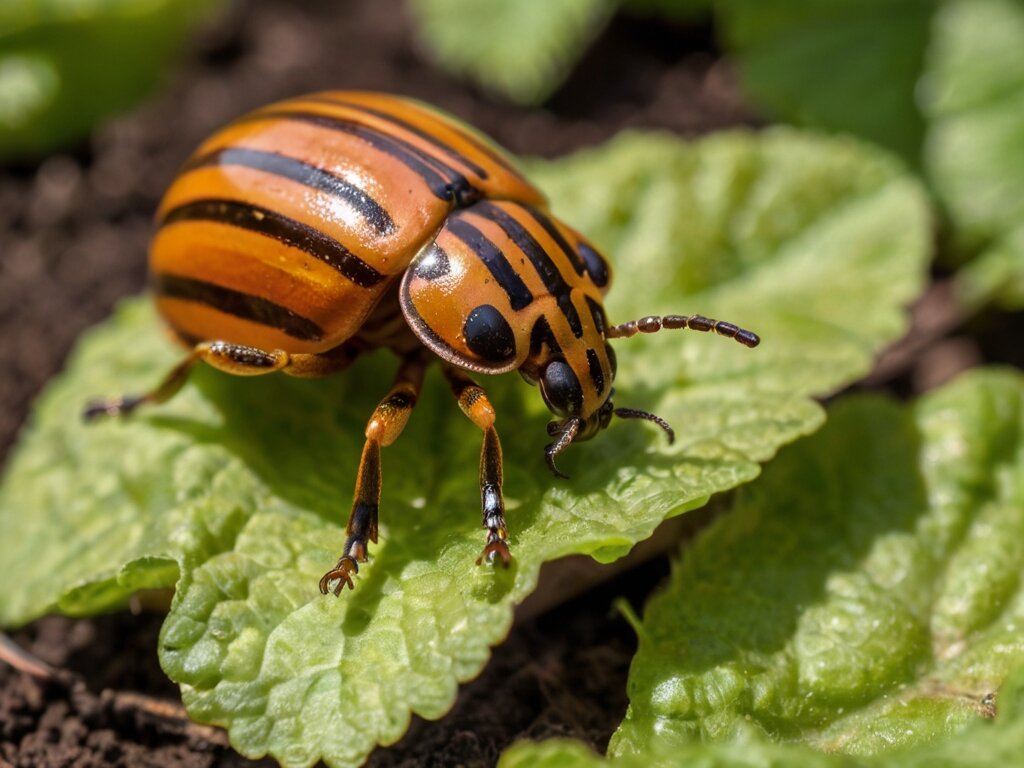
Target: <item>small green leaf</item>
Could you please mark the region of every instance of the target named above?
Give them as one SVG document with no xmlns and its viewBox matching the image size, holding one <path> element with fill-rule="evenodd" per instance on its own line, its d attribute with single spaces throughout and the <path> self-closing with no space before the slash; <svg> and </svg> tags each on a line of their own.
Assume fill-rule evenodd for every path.
<svg viewBox="0 0 1024 768">
<path fill-rule="evenodd" d="M 380 539 L 351 594 L 321 597 L 316 582 L 339 555 L 365 421 L 388 386 L 395 362 L 384 352 L 362 360 L 342 376 L 317 381 L 274 376 L 240 380 L 202 367 L 175 400 L 129 419 L 84 426 L 78 416 L 89 396 L 148 388 L 174 361 L 148 306 L 133 302 L 81 343 L 65 374 L 43 397 L 0 491 L 0 570 L 18 574 L 17 588 L 0 592 L 0 623 L 18 624 L 55 608 L 78 614 L 113 608 L 139 587 L 178 586 L 161 639 L 161 664 L 181 688 L 192 717 L 227 727 L 233 744 L 246 755 L 271 754 L 285 764 L 357 765 L 376 744 L 397 741 L 413 712 L 436 719 L 452 704 L 458 682 L 475 676 L 511 624 L 513 606 L 534 588 L 541 563 L 576 552 L 613 561 L 670 516 L 701 506 L 710 495 L 752 479 L 778 447 L 819 427 L 823 412 L 809 395 L 835 390 L 867 369 L 876 350 L 906 327 L 900 307 L 919 291 L 928 257 L 929 219 L 922 192 L 888 157 L 856 144 L 784 131 L 726 136 L 693 144 L 657 136 L 631 136 L 586 154 L 534 168 L 560 211 L 608 246 L 619 268 L 609 307 L 618 321 L 656 312 L 704 311 L 751 326 L 766 337 L 757 351 L 699 333 L 666 333 L 621 344 L 617 403 L 653 409 L 676 425 L 680 437 L 671 448 L 657 431 L 636 423 L 614 423 L 611 433 L 567 451 L 561 464 L 573 481 L 555 482 L 543 465 L 547 413 L 535 392 L 508 375 L 488 383 L 505 451 L 505 487 L 514 563 L 509 572 L 473 565 L 484 539 L 479 527 L 479 432 L 460 415 L 440 377 L 430 375 L 405 434 L 385 451 Z"/>
<path fill-rule="evenodd" d="M 136 103 L 158 83 L 167 59 L 177 51 L 190 29 L 220 5 L 193 0 L 95 0 L 67 2 L 6 1 L 0 8 L 0 161 L 19 156 L 38 156 L 86 135 L 96 123 Z"/>
<path fill-rule="evenodd" d="M 735 743 L 697 743 L 681 746 L 670 752 L 658 752 L 602 758 L 580 742 L 555 739 L 538 743 L 521 742 L 506 751 L 499 762 L 499 768 L 850 768 L 1002 768 L 1019 764 L 1024 747 L 1024 673 L 1019 671 L 1008 679 L 999 696 L 998 714 L 994 721 L 976 719 L 958 733 L 930 744 L 868 757 L 855 757 L 839 753 L 822 753 L 801 744 L 775 743 L 762 738 L 750 737 Z"/>
<path fill-rule="evenodd" d="M 963 275 L 962 286 L 966 299 L 974 305 L 992 297 L 1015 309 L 1024 306 L 1024 126 L 1024 5 L 1019 0 L 958 0 L 944 4 L 936 18 L 923 103 L 929 122 L 924 158 L 925 166 L 954 223 L 957 243 L 965 252 L 985 251 L 977 263 L 971 265 Z"/>
<path fill-rule="evenodd" d="M 914 93 L 922 68 L 935 0 L 716 0 L 726 44 L 737 59 L 742 83 L 750 96 L 777 117 L 798 124 L 851 132 L 899 152 L 909 162 L 917 164 L 924 128 L 922 117 L 915 106 Z"/>
<path fill-rule="evenodd" d="M 667 588 L 649 602 L 640 633 L 640 646 L 630 673 L 630 708 L 609 749 L 612 754 L 666 753 L 699 740 L 724 741 L 748 738 L 803 742 L 824 751 L 871 755 L 936 741 L 978 720 L 1012 668 L 1024 665 L 1024 571 L 1024 376 L 1007 371 L 970 374 L 908 409 L 877 398 L 856 398 L 837 405 L 822 432 L 781 452 L 760 481 L 739 491 L 734 508 L 686 551 Z"/>
<path fill-rule="evenodd" d="M 474 80 L 518 103 L 539 104 L 559 86 L 588 45 L 602 29 L 614 10 L 616 3 L 611 0 L 411 0 L 410 7 L 417 22 L 421 39 L 446 69 Z"/>
</svg>

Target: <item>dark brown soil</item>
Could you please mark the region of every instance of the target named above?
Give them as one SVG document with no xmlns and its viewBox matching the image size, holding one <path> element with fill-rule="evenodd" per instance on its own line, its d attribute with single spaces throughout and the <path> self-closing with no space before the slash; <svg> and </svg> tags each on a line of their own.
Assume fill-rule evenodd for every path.
<svg viewBox="0 0 1024 768">
<path fill-rule="evenodd" d="M 513 108 L 445 75 L 424 60 L 397 0 L 249 1 L 195 39 L 164 91 L 138 110 L 103 127 L 88 143 L 30 166 L 0 170 L 0 424 L 0 460 L 6 454 L 34 396 L 58 370 L 79 332 L 107 316 L 118 298 L 143 290 L 151 213 L 178 165 L 207 133 L 242 112 L 272 100 L 323 88 L 358 88 L 402 92 L 439 105 L 473 123 L 517 153 L 553 156 L 606 139 L 625 127 L 665 128 L 688 136 L 754 120 L 715 50 L 711 28 L 667 26 L 663 23 L 618 17 L 567 83 L 541 111 Z M 48 617 L 15 634 L 16 642 L 63 672 L 54 681 L 40 684 L 0 663 L 0 766 L 197 766 L 250 764 L 226 747 L 222 734 L 153 711 L 133 693 L 173 701 L 179 696 L 155 660 L 159 616 L 124 614 L 84 621 Z M 558 613 L 518 624 L 479 679 L 463 688 L 455 709 L 440 722 L 416 721 L 402 742 L 371 757 L 372 766 L 490 765 L 515 738 L 573 735 L 602 749 L 626 710 L 625 676 L 636 645 L 631 632 L 610 606 L 622 594 L 638 606 L 668 570 L 664 560 L 655 560 L 559 608 Z M 980 359 L 1010 359 L 1017 347 L 1005 341 L 1021 331 L 1019 319 L 996 317 L 983 344 L 962 338 L 935 344 L 958 322 L 941 292 L 921 311 L 938 313 L 940 328 L 878 375 L 874 383 L 905 394 Z"/>
</svg>

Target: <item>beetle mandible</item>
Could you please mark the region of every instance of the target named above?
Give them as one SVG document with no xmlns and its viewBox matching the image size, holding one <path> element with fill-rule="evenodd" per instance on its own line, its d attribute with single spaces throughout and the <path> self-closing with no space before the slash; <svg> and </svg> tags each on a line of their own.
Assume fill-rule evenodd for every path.
<svg viewBox="0 0 1024 768">
<path fill-rule="evenodd" d="M 140 395 L 115 397 L 88 404 L 86 418 L 129 413 L 143 403 L 163 403 L 179 390 L 197 361 L 238 376 L 279 372 L 302 377 L 322 376 L 345 369 L 360 353 L 384 346 L 402 359 L 393 385 L 368 421 L 342 556 L 320 581 L 321 592 L 339 595 L 368 557 L 368 542 L 377 542 L 381 473 L 380 450 L 398 438 L 414 407 L 428 363 L 437 357 L 461 409 L 483 432 L 479 480 L 486 542 L 478 561 L 511 563 L 502 492 L 502 459 L 493 406 L 469 373 L 497 374 L 516 370 L 539 391 L 556 419 L 548 424 L 547 466 L 560 477 L 555 458 L 572 443 L 589 440 L 616 417 L 652 420 L 674 439 L 670 426 L 656 415 L 611 404 L 617 361 L 608 340 L 666 329 L 713 331 L 754 348 L 757 334 L 701 315 L 652 317 L 609 326 L 602 301 L 612 279 L 608 263 L 589 241 L 547 212 L 546 201 L 498 147 L 465 124 L 418 101 L 370 92 L 323 92 L 279 102 L 247 114 L 208 138 L 187 162 L 162 199 L 150 252 L 151 284 L 159 313 L 190 352 L 153 391 Z"/>
</svg>

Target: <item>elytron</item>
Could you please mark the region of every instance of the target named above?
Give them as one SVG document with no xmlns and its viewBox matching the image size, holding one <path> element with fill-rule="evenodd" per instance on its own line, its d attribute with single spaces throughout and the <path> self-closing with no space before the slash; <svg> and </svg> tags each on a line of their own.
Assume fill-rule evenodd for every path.
<svg viewBox="0 0 1024 768">
<path fill-rule="evenodd" d="M 616 359 L 608 340 L 667 329 L 710 330 L 754 348 L 759 336 L 731 324 L 696 315 L 653 316 L 610 326 L 602 304 L 612 278 L 608 263 L 590 241 L 548 213 L 546 201 L 499 148 L 465 124 L 422 103 L 390 95 L 361 92 L 323 92 L 276 103 L 243 116 L 208 138 L 187 162 L 162 199 L 150 252 L 151 283 L 158 311 L 189 353 L 154 390 L 142 395 L 114 397 L 89 404 L 85 416 L 127 414 L 143 403 L 163 403 L 179 390 L 197 361 L 240 376 L 281 372 L 303 378 L 343 371 L 362 353 L 382 346 L 393 350 L 401 361 L 393 384 L 368 421 L 342 556 L 320 581 L 321 592 L 339 594 L 368 558 L 368 542 L 377 542 L 382 449 L 396 440 L 410 417 L 428 364 L 437 359 L 461 410 L 484 432 L 479 477 L 485 545 L 478 561 L 511 563 L 502 491 L 502 453 L 491 402 L 470 374 L 497 374 L 516 370 L 538 390 L 556 419 L 548 424 L 547 466 L 560 477 L 555 458 L 572 443 L 589 440 L 617 417 L 647 419 L 675 437 L 664 419 L 643 411 L 612 406 Z"/>
</svg>

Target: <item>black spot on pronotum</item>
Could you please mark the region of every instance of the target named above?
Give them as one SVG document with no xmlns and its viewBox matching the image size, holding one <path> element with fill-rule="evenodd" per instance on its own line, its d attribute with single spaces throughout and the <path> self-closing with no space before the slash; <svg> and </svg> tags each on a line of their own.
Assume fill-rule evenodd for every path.
<svg viewBox="0 0 1024 768">
<path fill-rule="evenodd" d="M 596 350 L 588 347 L 586 353 L 591 380 L 596 390 L 599 394 L 603 392 L 604 386 L 604 374 Z"/>
<path fill-rule="evenodd" d="M 605 352 L 609 362 L 609 366 L 613 380 L 617 373 L 617 357 L 612 347 L 606 343 L 605 346 Z"/>
<path fill-rule="evenodd" d="M 448 254 L 433 242 L 413 264 L 412 270 L 416 276 L 427 281 L 432 281 L 448 275 L 450 271 L 450 262 Z"/>
<path fill-rule="evenodd" d="M 609 276 L 608 265 L 604 258 L 593 249 L 586 244 L 580 243 L 578 246 L 578 250 L 583 260 L 585 269 L 591 279 L 597 287 L 604 287 L 608 284 Z"/>
<path fill-rule="evenodd" d="M 468 348 L 485 361 L 492 363 L 504 363 L 514 357 L 516 350 L 514 333 L 508 323 L 497 308 L 491 305 L 480 305 L 471 311 L 463 327 L 463 332 Z"/>
</svg>

